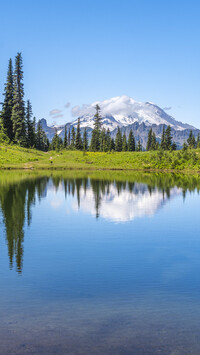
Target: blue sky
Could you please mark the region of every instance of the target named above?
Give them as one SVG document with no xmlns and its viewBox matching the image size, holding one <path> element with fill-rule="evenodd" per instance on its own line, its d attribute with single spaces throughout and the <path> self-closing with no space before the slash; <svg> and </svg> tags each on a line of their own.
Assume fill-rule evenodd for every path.
<svg viewBox="0 0 200 355">
<path fill-rule="evenodd" d="M 10 57 L 14 58 L 17 52 L 22 51 L 24 63 L 24 82 L 26 98 L 31 100 L 34 113 L 37 119 L 44 117 L 50 122 L 64 123 L 71 120 L 71 108 L 76 105 L 89 104 L 95 101 L 107 99 L 115 96 L 128 95 L 139 101 L 151 101 L 163 108 L 167 107 L 172 109 L 166 111 L 178 120 L 193 124 L 200 129 L 200 20 L 200 2 L 192 0 L 188 1 L 182 0 L 147 0 L 114 0 L 101 1 L 79 0 L 68 1 L 64 0 L 36 0 L 32 1 L 19 0 L 1 1 L 0 42 L 1 53 L 0 58 L 0 93 L 2 93 L 6 76 L 8 61 Z M 62 111 L 55 116 L 48 114 L 54 109 Z"/>
</svg>

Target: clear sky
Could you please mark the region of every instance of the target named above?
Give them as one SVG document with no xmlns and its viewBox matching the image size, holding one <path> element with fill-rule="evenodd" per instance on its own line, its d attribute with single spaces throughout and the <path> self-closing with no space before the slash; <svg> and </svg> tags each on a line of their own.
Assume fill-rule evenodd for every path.
<svg viewBox="0 0 200 355">
<path fill-rule="evenodd" d="M 34 113 L 37 119 L 44 117 L 49 122 L 65 123 L 71 119 L 71 108 L 76 105 L 89 104 L 95 101 L 107 99 L 115 96 L 126 95 L 133 97 L 136 101 L 151 101 L 163 108 L 168 108 L 168 113 L 178 120 L 192 124 L 200 129 L 200 0 L 103 0 L 99 1 L 91 0 L 31 0 L 14 0 L 6 1 L 0 0 L 1 19 L 0 24 L 0 93 L 2 93 L 6 76 L 8 61 L 10 57 L 14 58 L 17 52 L 22 52 L 24 64 L 24 81 L 26 98 L 31 100 Z M 53 115 L 48 114 L 53 110 L 61 110 Z"/>
</svg>

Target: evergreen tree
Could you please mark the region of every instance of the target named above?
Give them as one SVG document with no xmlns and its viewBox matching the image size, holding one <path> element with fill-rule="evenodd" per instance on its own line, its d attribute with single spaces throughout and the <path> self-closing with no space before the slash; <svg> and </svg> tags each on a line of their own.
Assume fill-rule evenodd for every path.
<svg viewBox="0 0 200 355">
<path fill-rule="evenodd" d="M 125 133 L 123 134 L 122 143 L 122 151 L 125 151 L 123 152 L 127 151 L 127 141 Z"/>
<path fill-rule="evenodd" d="M 14 84 L 13 104 L 12 111 L 12 115 L 11 117 L 13 125 L 14 141 L 22 146 L 26 146 L 25 127 L 25 114 L 24 99 L 23 101 L 24 95 L 23 79 L 22 62 L 22 58 L 21 53 L 18 53 L 15 60 Z"/>
<path fill-rule="evenodd" d="M 88 150 L 88 142 L 87 131 L 85 127 L 83 137 L 83 150 L 86 151 Z"/>
<path fill-rule="evenodd" d="M 57 128 L 56 131 L 51 143 L 51 149 L 54 150 L 58 151 L 62 148 L 63 144 L 61 136 L 60 138 L 57 132 Z"/>
<path fill-rule="evenodd" d="M 142 146 L 140 140 L 139 140 L 137 145 L 136 148 L 137 153 L 138 152 L 142 151 Z"/>
<path fill-rule="evenodd" d="M 153 131 L 152 135 L 151 150 L 155 150 L 159 147 L 158 146 L 156 139 L 156 136 L 154 132 Z"/>
<path fill-rule="evenodd" d="M 177 146 L 175 142 L 173 142 L 172 145 L 172 147 L 171 147 L 174 152 L 177 148 Z"/>
<path fill-rule="evenodd" d="M 187 142 L 190 148 L 195 148 L 196 146 L 196 141 L 192 131 L 191 129 L 189 136 L 187 140 Z"/>
<path fill-rule="evenodd" d="M 70 148 L 71 142 L 71 137 L 70 128 L 69 126 L 68 135 L 68 145 Z"/>
<path fill-rule="evenodd" d="M 113 138 L 111 140 L 110 149 L 111 151 L 115 150 L 115 142 Z"/>
<path fill-rule="evenodd" d="M 75 141 L 75 146 L 77 150 L 81 150 L 83 147 L 83 146 L 80 130 L 80 118 L 78 118 L 77 129 Z"/>
<path fill-rule="evenodd" d="M 26 113 L 26 119 L 25 123 L 26 127 L 26 146 L 29 147 L 33 147 L 34 145 L 35 136 L 34 133 L 34 126 L 32 120 L 32 106 L 29 100 L 27 100 Z"/>
<path fill-rule="evenodd" d="M 102 119 L 100 113 L 100 108 L 98 104 L 96 106 L 96 114 L 94 116 L 94 128 L 92 132 L 92 136 L 90 146 L 90 150 L 93 151 L 99 151 L 100 149 L 100 135 L 102 123 L 101 121 Z"/>
<path fill-rule="evenodd" d="M 68 144 L 67 133 L 67 125 L 65 125 L 65 130 L 64 137 L 63 146 L 66 150 Z"/>
<path fill-rule="evenodd" d="M 166 130 L 165 133 L 165 140 L 166 150 L 170 150 L 172 146 L 172 142 L 171 129 L 170 125 L 169 125 Z"/>
<path fill-rule="evenodd" d="M 44 151 L 47 151 L 49 147 L 49 142 L 44 131 L 43 132 L 42 126 L 40 120 L 39 121 L 37 125 L 36 140 L 36 149 Z"/>
<path fill-rule="evenodd" d="M 196 144 L 197 148 L 200 148 L 200 134 L 198 132 L 197 140 Z"/>
<path fill-rule="evenodd" d="M 110 131 L 108 127 L 106 134 L 106 150 L 107 152 L 112 150 L 111 145 L 111 140 Z"/>
<path fill-rule="evenodd" d="M 71 139 L 71 148 L 74 149 L 75 149 L 75 142 L 76 136 L 74 127 L 72 127 L 71 136 L 72 134 Z"/>
<path fill-rule="evenodd" d="M 104 127 L 101 131 L 100 136 L 100 151 L 105 152 L 107 147 L 106 142 L 106 131 Z"/>
<path fill-rule="evenodd" d="M 148 137 L 147 142 L 146 151 L 147 151 L 151 150 L 152 146 L 152 128 L 151 128 L 148 133 Z"/>
<path fill-rule="evenodd" d="M 128 142 L 128 151 L 135 151 L 135 140 L 132 129 L 131 129 L 129 133 Z"/>
<path fill-rule="evenodd" d="M 165 127 L 163 124 L 163 128 L 161 140 L 161 144 L 160 144 L 162 149 L 165 150 L 166 149 L 165 134 Z"/>
<path fill-rule="evenodd" d="M 11 117 L 12 116 L 13 102 L 13 94 L 14 90 L 13 79 L 13 74 L 12 59 L 10 59 L 9 62 L 7 76 L 7 81 L 5 85 L 4 94 L 4 99 L 1 116 L 2 127 L 2 131 L 3 129 L 5 135 L 12 141 L 13 139 L 13 125 Z"/>
<path fill-rule="evenodd" d="M 117 131 L 117 132 L 115 140 L 115 149 L 117 152 L 121 152 L 122 150 L 122 136 L 121 131 L 119 127 L 119 125 Z"/>
</svg>

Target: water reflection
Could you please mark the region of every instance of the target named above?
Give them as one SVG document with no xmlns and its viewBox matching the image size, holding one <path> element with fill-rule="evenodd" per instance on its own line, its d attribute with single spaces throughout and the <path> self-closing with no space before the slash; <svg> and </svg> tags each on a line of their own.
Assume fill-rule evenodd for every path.
<svg viewBox="0 0 200 355">
<path fill-rule="evenodd" d="M 92 214 L 98 218 L 101 216 L 109 221 L 120 222 L 126 222 L 132 220 L 137 217 L 147 216 L 151 216 L 163 206 L 170 198 L 174 198 L 182 194 L 185 199 L 187 191 L 199 191 L 200 185 L 200 180 L 199 176 L 190 176 L 159 174 L 105 174 L 90 174 L 70 172 L 66 173 L 43 173 L 42 176 L 37 174 L 1 173 L 0 180 L 0 203 L 6 235 L 10 265 L 11 269 L 13 266 L 13 260 L 16 259 L 16 265 L 18 273 L 22 272 L 23 256 L 24 226 L 26 221 L 30 226 L 32 215 L 32 207 L 39 201 L 47 196 L 49 190 L 54 189 L 63 193 L 66 200 L 69 196 L 73 196 L 71 204 L 69 208 L 75 210 L 79 209 Z M 53 202 L 55 207 L 56 201 Z"/>
</svg>

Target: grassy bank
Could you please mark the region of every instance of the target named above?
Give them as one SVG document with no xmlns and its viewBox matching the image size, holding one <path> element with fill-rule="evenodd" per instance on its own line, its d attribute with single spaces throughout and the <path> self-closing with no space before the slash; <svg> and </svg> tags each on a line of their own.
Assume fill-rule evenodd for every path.
<svg viewBox="0 0 200 355">
<path fill-rule="evenodd" d="M 200 150 L 175 151 L 171 152 L 166 151 L 138 152 L 126 152 L 102 153 L 71 151 L 63 150 L 59 152 L 53 151 L 47 152 L 43 152 L 32 149 L 26 149 L 15 146 L 1 145 L 0 148 L 0 169 L 6 169 L 10 168 L 17 169 L 28 169 L 32 168 L 39 169 L 77 169 L 96 170 L 100 169 L 113 170 L 167 170 L 195 172 L 200 171 Z"/>
</svg>

